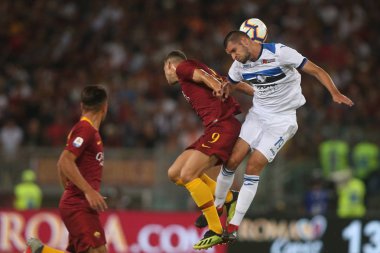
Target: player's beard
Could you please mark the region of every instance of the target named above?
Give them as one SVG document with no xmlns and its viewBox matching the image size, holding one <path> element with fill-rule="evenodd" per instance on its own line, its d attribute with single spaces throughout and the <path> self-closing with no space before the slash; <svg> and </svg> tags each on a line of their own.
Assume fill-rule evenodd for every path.
<svg viewBox="0 0 380 253">
<path fill-rule="evenodd" d="M 244 64 L 245 63 L 251 58 L 251 56 L 247 47 L 243 46 L 244 50 L 243 49 L 243 53 L 238 61 Z"/>
</svg>

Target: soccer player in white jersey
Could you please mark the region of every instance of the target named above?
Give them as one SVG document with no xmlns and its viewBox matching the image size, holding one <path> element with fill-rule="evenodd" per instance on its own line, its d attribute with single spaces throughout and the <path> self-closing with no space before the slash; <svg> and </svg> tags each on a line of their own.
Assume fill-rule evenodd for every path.
<svg viewBox="0 0 380 253">
<path fill-rule="evenodd" d="M 350 106 L 354 103 L 339 91 L 328 74 L 322 69 L 293 49 L 282 44 L 272 43 L 257 43 L 251 40 L 243 31 L 232 31 L 225 37 L 224 46 L 226 51 L 234 61 L 229 70 L 228 76 L 231 83 L 248 82 L 254 87 L 253 105 L 250 109 L 242 126 L 239 138 L 227 163 L 222 168 L 217 180 L 217 186 L 215 194 L 215 204 L 218 208 L 224 204 L 225 197 L 232 184 L 235 171 L 247 154 L 251 151 L 245 170 L 244 179 L 237 202 L 235 212 L 224 233 L 224 239 L 232 241 L 236 239 L 238 228 L 256 193 L 261 172 L 269 162 L 273 160 L 278 152 L 289 139 L 293 137 L 298 128 L 296 117 L 296 110 L 306 102 L 300 87 L 301 78 L 298 69 L 315 77 L 330 93 L 334 102 Z"/>
</svg>

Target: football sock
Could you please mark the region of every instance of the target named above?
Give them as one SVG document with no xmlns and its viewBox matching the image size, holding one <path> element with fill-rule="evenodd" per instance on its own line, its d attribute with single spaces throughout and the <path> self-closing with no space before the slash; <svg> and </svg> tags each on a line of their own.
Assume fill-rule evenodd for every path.
<svg viewBox="0 0 380 253">
<path fill-rule="evenodd" d="M 225 202 L 229 203 L 232 199 L 233 197 L 231 191 L 228 191 L 231 187 L 234 180 L 234 171 L 227 169 L 223 164 L 220 171 L 220 172 L 217 178 L 217 182 L 215 192 L 215 204 L 218 208 L 219 207 L 223 206 Z"/>
<path fill-rule="evenodd" d="M 202 174 L 201 174 L 200 178 L 210 189 L 212 193 L 215 192 L 216 184 L 217 183 L 206 174 L 204 173 Z"/>
<path fill-rule="evenodd" d="M 223 233 L 222 232 L 222 228 L 217 211 L 213 202 L 213 197 L 212 193 L 210 189 L 200 178 L 197 178 L 184 185 L 190 193 L 197 206 L 200 208 L 211 201 L 212 205 L 208 207 L 203 208 L 202 211 L 208 223 L 209 229 L 219 234 Z"/>
<path fill-rule="evenodd" d="M 259 182 L 260 177 L 255 175 L 250 175 L 244 174 L 244 179 L 243 184 L 239 193 L 234 216 L 233 217 L 229 223 L 234 225 L 239 226 L 246 213 L 252 202 L 255 196 Z"/>
<path fill-rule="evenodd" d="M 65 253 L 65 251 L 58 250 L 45 245 L 44 245 L 42 249 L 42 252 L 40 253 Z"/>
<path fill-rule="evenodd" d="M 200 178 L 210 189 L 212 193 L 215 193 L 216 191 L 217 186 L 217 182 L 210 178 L 207 174 L 203 173 Z M 230 190 L 229 192 L 228 190 L 227 196 L 224 198 L 226 199 L 225 202 L 228 203 L 231 201 L 232 201 L 233 196 Z M 229 190 L 229 188 L 227 189 Z"/>
</svg>

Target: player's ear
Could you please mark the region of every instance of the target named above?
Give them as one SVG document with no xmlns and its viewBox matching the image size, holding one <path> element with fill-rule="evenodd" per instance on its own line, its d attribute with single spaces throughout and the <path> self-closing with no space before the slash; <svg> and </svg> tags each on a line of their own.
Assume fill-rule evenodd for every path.
<svg viewBox="0 0 380 253">
<path fill-rule="evenodd" d="M 243 37 L 241 39 L 241 44 L 246 47 L 248 47 L 250 40 L 249 38 Z"/>
</svg>

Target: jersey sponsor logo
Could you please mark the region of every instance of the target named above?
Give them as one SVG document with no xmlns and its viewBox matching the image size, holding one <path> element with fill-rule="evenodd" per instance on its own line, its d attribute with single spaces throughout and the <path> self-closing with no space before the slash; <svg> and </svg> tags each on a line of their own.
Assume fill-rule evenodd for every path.
<svg viewBox="0 0 380 253">
<path fill-rule="evenodd" d="M 78 148 L 82 145 L 84 141 L 82 137 L 76 137 L 72 143 L 73 146 L 77 148 Z"/>
<path fill-rule="evenodd" d="M 262 75 L 258 75 L 256 78 L 257 83 L 265 83 L 266 79 L 266 76 Z"/>
<path fill-rule="evenodd" d="M 262 64 L 266 64 L 270 63 L 275 62 L 275 61 L 274 57 L 273 59 L 264 59 L 262 60 Z"/>
<path fill-rule="evenodd" d="M 205 144 L 200 145 L 205 148 L 211 148 L 211 147 Z"/>
<path fill-rule="evenodd" d="M 104 164 L 104 154 L 103 152 L 99 152 L 95 155 L 97 156 L 95 157 L 97 161 L 98 161 L 101 166 L 105 165 Z"/>
</svg>

